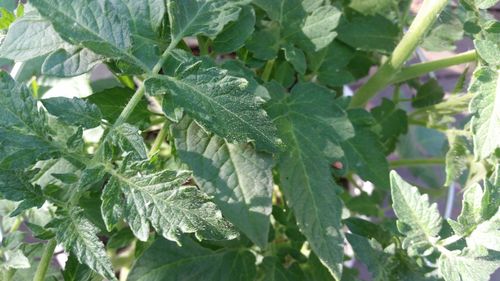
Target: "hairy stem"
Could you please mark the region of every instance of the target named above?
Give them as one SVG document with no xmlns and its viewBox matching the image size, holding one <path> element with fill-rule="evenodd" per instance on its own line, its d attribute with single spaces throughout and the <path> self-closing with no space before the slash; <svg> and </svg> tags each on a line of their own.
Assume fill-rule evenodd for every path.
<svg viewBox="0 0 500 281">
<path fill-rule="evenodd" d="M 457 55 L 442 59 L 423 63 L 415 64 L 411 66 L 404 68 L 395 76 L 391 82 L 393 84 L 402 82 L 419 77 L 427 73 L 442 69 L 447 68 L 451 66 L 458 65 L 470 62 L 477 60 L 477 54 L 475 50 L 465 52 Z"/>
<path fill-rule="evenodd" d="M 50 265 L 57 243 L 54 239 L 50 239 L 45 246 L 45 248 L 39 264 L 33 279 L 33 281 L 43 281 L 45 280 L 45 276 Z"/>
<path fill-rule="evenodd" d="M 416 17 L 409 29 L 395 49 L 388 61 L 381 66 L 378 71 L 369 79 L 367 83 L 362 86 L 354 96 L 349 107 L 362 107 L 381 90 L 391 83 L 395 75 L 414 52 L 429 28 L 430 28 L 447 4 L 449 0 L 425 0 Z"/>
<path fill-rule="evenodd" d="M 420 166 L 437 165 L 444 165 L 445 163 L 445 159 L 443 158 L 425 158 L 421 159 L 402 159 L 390 161 L 390 166 L 391 168 L 410 167 Z"/>
</svg>

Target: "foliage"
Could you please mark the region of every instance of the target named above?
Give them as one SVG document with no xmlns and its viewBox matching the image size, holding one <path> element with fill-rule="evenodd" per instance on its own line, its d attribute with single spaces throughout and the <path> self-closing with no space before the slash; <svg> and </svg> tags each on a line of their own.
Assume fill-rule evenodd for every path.
<svg viewBox="0 0 500 281">
<path fill-rule="evenodd" d="M 0 72 L 0 280 L 164 280 L 359 280 L 367 277 L 351 267 L 351 259 L 365 264 L 373 280 L 462 280 L 487 281 L 500 266 L 500 53 L 500 23 L 486 10 L 496 5 L 496 0 L 462 0 L 458 6 L 447 5 L 446 0 L 426 1 L 417 16 L 410 11 L 411 1 L 379 0 L 133 0 L 30 0 L 24 4 L 8 0 L 0 1 L 0 63 L 6 71 Z M 445 59 L 403 67 L 419 47 L 433 51 L 454 50 L 457 41 L 467 36 L 473 41 L 476 50 Z M 429 72 L 468 62 L 478 63 L 471 76 L 465 70 L 450 95 Z M 454 186 L 462 187 L 462 211 L 456 219 L 441 213 L 436 202 L 446 201 L 447 207 L 454 207 Z M 51 263 L 56 245 L 60 245 L 69 258 L 62 270 Z M 349 86 L 367 76 L 374 66 L 379 70 L 350 98 Z M 394 90 L 392 97 L 372 98 L 391 84 Z M 108 79 L 94 74 L 104 70 Z M 405 87 L 413 94 L 405 97 Z"/>
</svg>

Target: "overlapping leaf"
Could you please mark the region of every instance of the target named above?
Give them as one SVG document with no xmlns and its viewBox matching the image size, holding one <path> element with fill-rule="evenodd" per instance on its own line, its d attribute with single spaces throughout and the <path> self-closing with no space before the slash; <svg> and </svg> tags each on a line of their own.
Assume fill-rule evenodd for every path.
<svg viewBox="0 0 500 281">
<path fill-rule="evenodd" d="M 198 238 L 218 240 L 235 238 L 236 234 L 229 224 L 223 219 L 220 212 L 207 196 L 200 192 L 195 186 L 182 186 L 192 174 L 184 171 L 170 171 L 152 172 L 145 163 L 134 163 L 123 167 L 121 172 L 111 172 L 111 177 L 104 190 L 102 196 L 103 205 L 101 206 L 108 229 L 112 229 L 123 215 L 136 236 L 144 242 L 149 238 L 150 224 L 162 235 L 169 240 L 178 241 L 181 233 L 195 233 Z"/>
<path fill-rule="evenodd" d="M 299 228 L 307 238 L 313 250 L 323 263 L 338 280 L 341 275 L 341 265 L 343 258 L 343 238 L 340 220 L 342 205 L 336 194 L 338 187 L 332 179 L 330 168 L 331 162 L 343 156 L 339 143 L 346 140 L 354 135 L 354 131 L 345 111 L 335 102 L 334 94 L 327 89 L 314 84 L 306 83 L 295 86 L 290 95 L 284 92 L 280 87 L 272 84 L 270 91 L 274 96 L 267 109 L 270 115 L 274 120 L 287 147 L 287 151 L 280 154 L 278 163 L 280 175 L 281 188 L 295 215 Z"/>
<path fill-rule="evenodd" d="M 175 77 L 162 75 L 148 79 L 145 83 L 147 92 L 153 95 L 166 94 L 170 95 L 176 107 L 182 108 L 205 127 L 219 136 L 231 141 L 244 142 L 255 141 L 257 148 L 272 152 L 276 151 L 282 142 L 277 138 L 275 128 L 265 113 L 258 105 L 256 96 L 252 95 L 248 90 L 249 83 L 245 79 L 228 75 L 227 70 L 214 67 L 204 67 L 201 62 L 194 62 L 190 61 L 180 66 Z"/>
<path fill-rule="evenodd" d="M 186 118 L 179 124 L 174 126 L 173 130 L 177 152 L 182 161 L 186 163 L 194 172 L 195 180 L 202 190 L 214 198 L 215 202 L 227 218 L 256 244 L 262 248 L 267 244 L 272 203 L 273 182 L 271 171 L 273 163 L 270 155 L 259 153 L 249 144 L 233 144 L 215 135 L 207 133 L 195 122 Z"/>
</svg>

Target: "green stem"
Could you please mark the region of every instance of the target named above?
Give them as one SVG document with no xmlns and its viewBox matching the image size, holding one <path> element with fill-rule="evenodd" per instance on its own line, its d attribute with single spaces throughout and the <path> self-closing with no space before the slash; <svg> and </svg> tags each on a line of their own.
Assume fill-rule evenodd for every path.
<svg viewBox="0 0 500 281">
<path fill-rule="evenodd" d="M 411 66 L 404 68 L 395 76 L 391 82 L 394 84 L 403 82 L 408 80 L 413 79 L 434 71 L 450 67 L 455 65 L 459 65 L 477 60 L 477 54 L 475 50 L 465 52 L 457 55 L 442 59 L 429 62 L 415 64 Z"/>
<path fill-rule="evenodd" d="M 163 125 L 156 138 L 148 154 L 149 157 L 151 157 L 158 152 L 162 144 L 168 133 L 169 124 L 170 123 L 166 121 Z"/>
<path fill-rule="evenodd" d="M 33 281 L 43 281 L 45 280 L 45 276 L 52 259 L 57 243 L 54 239 L 48 241 L 46 245 L 39 264 L 33 279 Z"/>
<path fill-rule="evenodd" d="M 273 59 L 274 60 L 269 60 L 266 64 L 261 77 L 263 81 L 268 82 L 270 78 L 272 71 L 274 67 L 275 60 Z"/>
<path fill-rule="evenodd" d="M 23 218 L 19 216 L 18 216 L 15 221 L 13 225 L 11 227 L 9 232 L 11 233 L 17 231 L 21 225 L 23 221 Z"/>
<path fill-rule="evenodd" d="M 440 165 L 445 164 L 445 159 L 443 158 L 425 158 L 421 159 L 402 159 L 390 161 L 390 166 L 391 168 L 410 167 L 420 166 L 433 165 Z"/>
<path fill-rule="evenodd" d="M 389 60 L 380 67 L 377 73 L 376 73 L 369 79 L 367 83 L 363 85 L 353 97 L 350 107 L 363 107 L 373 97 L 380 91 L 390 84 L 397 72 L 414 52 L 429 28 L 430 28 L 447 4 L 449 0 L 425 0 L 416 17 L 412 23 L 408 31 L 393 52 Z"/>
</svg>

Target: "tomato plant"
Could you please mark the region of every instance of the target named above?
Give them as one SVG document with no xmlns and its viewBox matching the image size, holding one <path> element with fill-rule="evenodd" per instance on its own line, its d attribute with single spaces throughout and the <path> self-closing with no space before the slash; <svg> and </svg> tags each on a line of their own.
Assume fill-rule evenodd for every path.
<svg viewBox="0 0 500 281">
<path fill-rule="evenodd" d="M 401 0 L 36 0 L 22 1 L 0 0 L 0 63 L 5 71 L 0 72 L 0 280 L 128 280 L 132 281 L 201 280 L 406 280 L 487 281 L 500 266 L 500 163 L 500 24 L 494 17 L 497 0 Z M 454 51 L 458 41 L 472 43 L 470 50 L 432 60 L 422 59 L 424 51 Z M 450 90 L 436 73 L 461 66 Z"/>
</svg>

